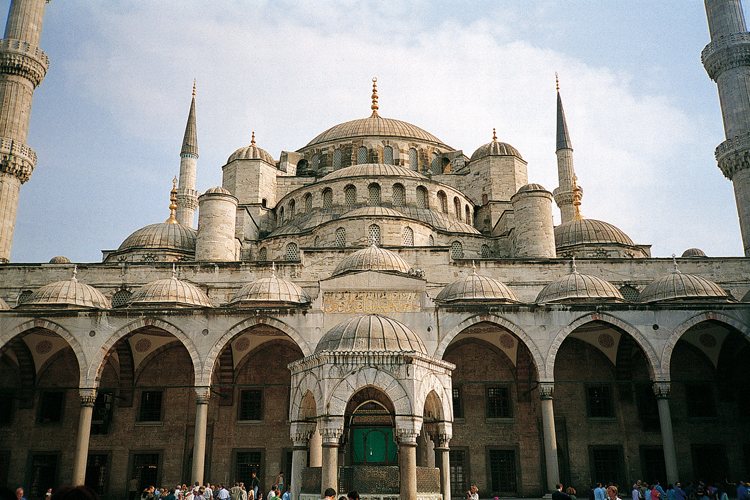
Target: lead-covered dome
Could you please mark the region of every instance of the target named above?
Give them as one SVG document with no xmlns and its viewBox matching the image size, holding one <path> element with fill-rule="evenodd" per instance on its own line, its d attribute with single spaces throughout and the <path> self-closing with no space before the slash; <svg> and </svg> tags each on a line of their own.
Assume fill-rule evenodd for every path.
<svg viewBox="0 0 750 500">
<path fill-rule="evenodd" d="M 190 253 L 194 253 L 196 244 L 197 232 L 195 229 L 179 224 L 168 222 L 152 224 L 137 230 L 127 237 L 119 247 L 117 252 L 147 249 L 158 250 L 173 250 Z"/>
<path fill-rule="evenodd" d="M 681 256 L 681 257 L 686 258 L 695 258 L 706 257 L 706 254 L 701 250 L 697 248 L 692 248 L 685 250 Z"/>
<path fill-rule="evenodd" d="M 21 304 L 17 307 L 21 308 L 44 307 L 80 307 L 85 308 L 110 309 L 110 302 L 104 295 L 93 287 L 79 282 L 76 277 L 76 270 L 70 280 L 58 281 L 44 286 L 34 292 Z"/>
<path fill-rule="evenodd" d="M 319 182 L 334 180 L 343 178 L 358 177 L 396 177 L 420 179 L 427 179 L 425 176 L 414 170 L 400 166 L 387 164 L 359 164 L 343 168 L 330 173 L 323 177 Z"/>
<path fill-rule="evenodd" d="M 304 304 L 308 304 L 313 300 L 301 287 L 294 283 L 277 277 L 274 272 L 271 277 L 261 278 L 253 281 L 243 286 L 232 298 L 229 302 L 229 305 L 235 305 L 265 303 L 271 302 L 276 303 L 286 303 L 298 305 Z"/>
<path fill-rule="evenodd" d="M 237 149 L 228 159 L 227 163 L 237 160 L 261 160 L 275 167 L 275 161 L 269 153 L 255 144 L 255 135 L 253 131 L 252 136 L 251 145 Z"/>
<path fill-rule="evenodd" d="M 640 293 L 638 301 L 642 303 L 650 303 L 663 301 L 704 299 L 702 300 L 727 301 L 733 300 L 720 286 L 712 281 L 696 275 L 682 273 L 676 269 L 671 273 L 647 285 Z"/>
<path fill-rule="evenodd" d="M 629 246 L 634 246 L 632 240 L 621 230 L 609 223 L 597 220 L 589 219 L 576 219 L 560 224 L 554 228 L 555 240 L 555 244 L 558 249 L 583 244 L 617 244 Z"/>
<path fill-rule="evenodd" d="M 50 265 L 51 264 L 68 264 L 72 262 L 66 257 L 64 256 L 56 256 L 49 260 Z"/>
<path fill-rule="evenodd" d="M 332 328 L 321 338 L 316 347 L 315 353 L 326 351 L 400 352 L 416 352 L 427 355 L 427 349 L 418 335 L 407 326 L 393 319 L 378 315 L 365 315 L 352 318 Z"/>
<path fill-rule="evenodd" d="M 336 267 L 331 276 L 340 275 L 349 272 L 362 271 L 394 272 L 407 274 L 412 267 L 398 255 L 391 251 L 372 245 L 368 247 L 357 251 L 342 260 Z"/>
<path fill-rule="evenodd" d="M 571 301 L 624 301 L 625 299 L 616 287 L 607 281 L 598 277 L 579 273 L 575 269 L 572 273 L 557 280 L 545 286 L 538 295 L 536 301 L 538 303 L 564 302 Z"/>
<path fill-rule="evenodd" d="M 514 292 L 506 285 L 500 281 L 490 277 L 477 275 L 475 269 L 470 275 L 455 281 L 446 286 L 436 297 L 434 301 L 447 303 L 452 302 L 519 302 Z"/>
<path fill-rule="evenodd" d="M 477 161 L 483 158 L 491 156 L 514 156 L 520 159 L 523 159 L 519 151 L 514 147 L 509 144 L 492 139 L 494 140 L 477 148 L 471 156 L 470 161 L 471 162 Z"/>
<path fill-rule="evenodd" d="M 446 147 L 437 137 L 414 125 L 399 120 L 384 118 L 375 113 L 369 117 L 350 121 L 336 125 L 324 131 L 309 142 L 305 148 L 321 144 L 349 139 L 378 136 L 383 137 L 392 137 L 401 139 L 432 143 Z"/>
<path fill-rule="evenodd" d="M 212 307 L 213 305 L 205 293 L 196 286 L 188 282 L 177 279 L 175 275 L 170 278 L 158 280 L 149 283 L 134 292 L 132 296 L 126 301 L 125 305 L 130 306 L 144 306 L 151 307 L 160 306 L 193 307 Z"/>
</svg>

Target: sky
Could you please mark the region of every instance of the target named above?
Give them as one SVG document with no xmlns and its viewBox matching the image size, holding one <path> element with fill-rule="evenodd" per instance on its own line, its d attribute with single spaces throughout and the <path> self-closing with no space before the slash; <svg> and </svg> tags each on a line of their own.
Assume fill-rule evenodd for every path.
<svg viewBox="0 0 750 500">
<path fill-rule="evenodd" d="M 666 257 L 696 246 L 710 256 L 739 256 L 743 253 L 733 189 L 717 167 L 713 152 L 724 136 L 717 90 L 700 63 L 700 52 L 710 39 L 702 0 L 597 0 L 389 1 L 279 1 L 115 0 L 56 0 L 47 4 L 41 46 L 51 60 L 47 77 L 35 91 L 28 144 L 39 156 L 32 179 L 22 186 L 10 262 L 46 262 L 58 254 L 77 262 L 101 262 L 101 250 L 113 250 L 137 228 L 167 220 L 171 181 L 179 172 L 179 154 L 190 104 L 193 81 L 197 81 L 198 191 L 221 185 L 223 164 L 236 149 L 249 145 L 254 130 L 257 144 L 278 160 L 281 151 L 295 151 L 332 125 L 370 115 L 371 78 L 378 78 L 380 116 L 411 122 L 468 156 L 497 133 L 499 140 L 515 146 L 528 163 L 528 179 L 552 191 L 557 185 L 555 146 L 556 71 L 572 143 L 576 175 L 583 190 L 582 215 L 615 224 L 639 244 L 651 244 L 654 257 Z M 0 0 L 0 10 L 7 12 L 9 0 Z"/>
</svg>

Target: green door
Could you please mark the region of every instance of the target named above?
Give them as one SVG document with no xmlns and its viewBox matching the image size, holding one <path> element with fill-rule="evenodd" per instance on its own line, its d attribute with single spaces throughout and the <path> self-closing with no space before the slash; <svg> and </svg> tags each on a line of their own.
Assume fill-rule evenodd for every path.
<svg viewBox="0 0 750 500">
<path fill-rule="evenodd" d="M 397 460 L 396 446 L 393 440 L 393 429 L 388 427 L 380 427 L 376 428 L 353 428 L 353 463 L 356 465 L 368 464 L 373 465 L 386 465 L 395 464 Z"/>
</svg>

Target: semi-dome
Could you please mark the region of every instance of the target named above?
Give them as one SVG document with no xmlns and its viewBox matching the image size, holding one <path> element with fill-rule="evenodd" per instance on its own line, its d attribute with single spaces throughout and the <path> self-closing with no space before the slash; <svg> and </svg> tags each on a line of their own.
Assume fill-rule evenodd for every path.
<svg viewBox="0 0 750 500">
<path fill-rule="evenodd" d="M 168 222 L 152 224 L 137 230 L 127 237 L 119 247 L 118 252 L 141 249 L 157 249 L 162 250 L 166 249 L 192 253 L 195 252 L 197 233 L 195 229 L 179 224 Z"/>
<path fill-rule="evenodd" d="M 353 177 L 384 177 L 382 176 L 420 179 L 427 179 L 425 176 L 414 170 L 400 166 L 385 164 L 359 164 L 343 168 L 330 173 L 323 177 L 320 182 Z"/>
<path fill-rule="evenodd" d="M 125 305 L 130 306 L 163 306 L 204 307 L 212 307 L 213 305 L 205 293 L 196 286 L 188 282 L 180 280 L 174 275 L 170 278 L 158 280 L 149 283 L 134 292 L 132 296 L 126 301 Z"/>
<path fill-rule="evenodd" d="M 68 264 L 71 262 L 68 257 L 60 256 L 56 256 L 49 260 L 50 265 L 51 264 Z"/>
<path fill-rule="evenodd" d="M 639 295 L 638 301 L 642 303 L 650 303 L 663 301 L 684 300 L 693 300 L 698 299 L 727 301 L 732 300 L 725 290 L 712 281 L 696 275 L 682 273 L 675 268 L 672 273 L 656 280 L 645 287 Z"/>
<path fill-rule="evenodd" d="M 427 349 L 418 335 L 407 326 L 397 321 L 387 317 L 376 315 L 364 315 L 352 318 L 332 328 L 321 338 L 316 347 L 315 353 L 327 351 L 398 352 L 416 352 L 427 355 Z"/>
<path fill-rule="evenodd" d="M 455 281 L 446 286 L 437 296 L 435 300 L 439 302 L 496 302 L 500 301 L 507 302 L 520 302 L 515 294 L 507 285 L 496 279 L 476 274 L 476 269 L 470 275 Z"/>
<path fill-rule="evenodd" d="M 574 271 L 570 274 L 563 277 L 545 286 L 538 295 L 536 301 L 538 303 L 544 303 L 574 301 L 624 301 L 625 299 L 616 287 L 607 281 L 595 276 L 577 273 L 574 266 Z"/>
<path fill-rule="evenodd" d="M 275 167 L 275 161 L 269 153 L 255 144 L 255 136 L 253 131 L 252 136 L 251 144 L 246 147 L 239 148 L 228 158 L 227 163 L 237 160 L 261 160 Z"/>
<path fill-rule="evenodd" d="M 76 277 L 76 270 L 70 280 L 60 281 L 48 284 L 35 291 L 21 304 L 17 307 L 21 308 L 34 307 L 80 307 L 85 308 L 110 309 L 110 302 L 104 295 L 93 287 L 79 282 Z"/>
<path fill-rule="evenodd" d="M 324 131 L 309 142 L 305 148 L 321 144 L 349 139 L 368 137 L 392 137 L 406 140 L 426 142 L 448 147 L 435 136 L 416 126 L 399 120 L 384 118 L 374 113 L 370 117 L 350 121 L 336 125 Z"/>
<path fill-rule="evenodd" d="M 346 213 L 341 218 L 362 217 L 407 217 L 404 213 L 398 211 L 390 208 L 378 206 L 365 206 Z"/>
<path fill-rule="evenodd" d="M 0 299 L 0 310 L 9 310 L 10 308 L 8 304 L 1 298 Z"/>
<path fill-rule="evenodd" d="M 271 277 L 261 278 L 244 285 L 230 300 L 229 305 L 239 305 L 247 303 L 272 302 L 300 304 L 307 304 L 311 302 L 311 298 L 301 287 L 294 283 L 277 277 L 274 270 Z"/>
<path fill-rule="evenodd" d="M 634 246 L 632 240 L 622 231 L 616 227 L 606 222 L 590 219 L 575 219 L 558 225 L 554 228 L 555 240 L 555 244 L 558 249 L 583 244 L 618 244 L 630 246 Z"/>
<path fill-rule="evenodd" d="M 507 143 L 497 141 L 496 137 L 493 129 L 493 141 L 483 145 L 476 149 L 469 160 L 473 162 L 489 156 L 514 156 L 520 159 L 523 159 L 519 151 L 514 147 Z"/>
<path fill-rule="evenodd" d="M 391 251 L 372 245 L 368 247 L 357 251 L 342 260 L 336 267 L 331 276 L 337 276 L 349 272 L 360 271 L 394 272 L 407 274 L 411 268 L 399 255 Z"/>
<path fill-rule="evenodd" d="M 693 258 L 706 257 L 706 254 L 701 250 L 697 248 L 692 248 L 685 250 L 681 256 L 681 257 L 686 258 Z"/>
</svg>

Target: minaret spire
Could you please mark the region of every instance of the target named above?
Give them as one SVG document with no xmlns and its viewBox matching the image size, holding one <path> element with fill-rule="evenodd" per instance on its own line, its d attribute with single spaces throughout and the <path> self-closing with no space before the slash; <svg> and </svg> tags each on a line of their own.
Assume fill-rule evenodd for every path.
<svg viewBox="0 0 750 500">
<path fill-rule="evenodd" d="M 565 223 L 576 218 L 577 213 L 577 207 L 574 203 L 577 199 L 579 206 L 583 190 L 576 185 L 573 161 L 573 152 L 561 98 L 558 74 L 555 72 L 557 97 L 557 111 L 556 148 L 559 187 L 554 190 L 553 194 L 555 201 L 561 212 L 561 222 Z M 574 194 L 574 188 L 579 190 Z"/>
<path fill-rule="evenodd" d="M 750 166 L 747 161 L 750 151 L 750 90 L 746 84 L 750 79 L 750 61 L 746 55 L 750 50 L 750 34 L 747 30 L 740 0 L 704 0 L 711 40 L 701 53 L 702 62 L 710 78 L 717 83 L 725 131 L 726 140 L 716 148 L 715 154 L 720 170 L 733 183 L 745 256 L 750 258 L 750 185 Z"/>
<path fill-rule="evenodd" d="M 185 131 L 180 157 L 179 186 L 177 192 L 177 201 L 176 220 L 181 224 L 193 228 L 194 213 L 198 206 L 198 193 L 195 189 L 198 153 L 197 140 L 196 114 L 195 107 L 196 83 L 194 79 L 192 94 L 192 99 Z"/>
</svg>

